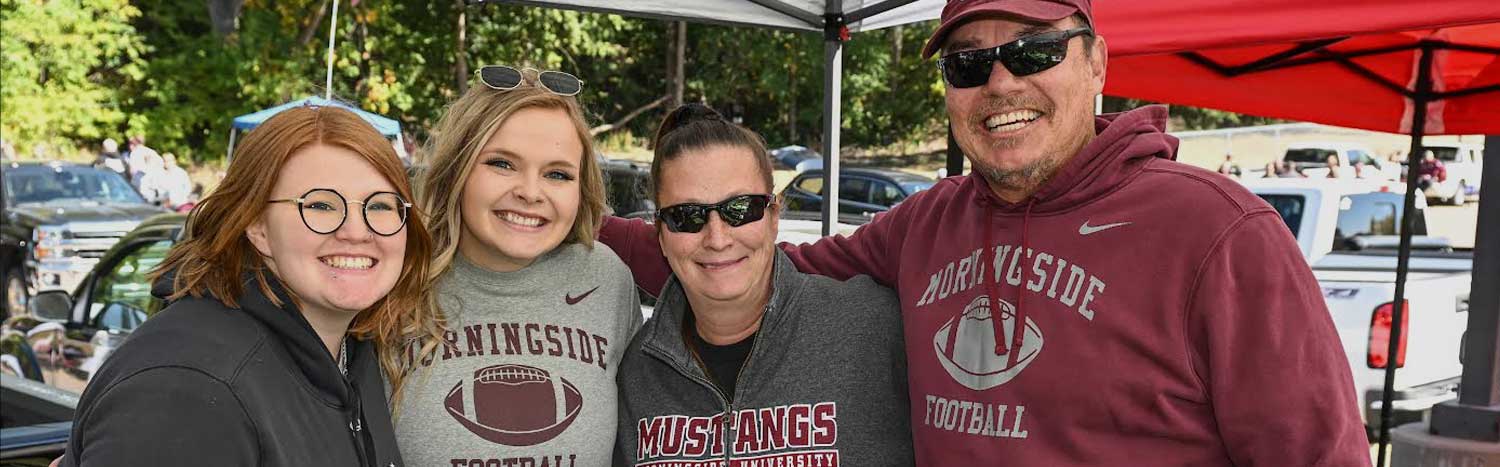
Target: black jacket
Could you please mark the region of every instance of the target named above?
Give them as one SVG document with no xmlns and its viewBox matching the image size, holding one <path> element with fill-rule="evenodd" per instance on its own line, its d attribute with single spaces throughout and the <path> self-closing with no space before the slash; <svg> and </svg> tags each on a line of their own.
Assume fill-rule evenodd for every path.
<svg viewBox="0 0 1500 467">
<path fill-rule="evenodd" d="M 249 279 L 238 309 L 230 309 L 215 298 L 185 298 L 175 302 L 134 331 L 125 344 L 115 351 L 88 385 L 78 405 L 64 466 L 402 466 L 394 436 L 373 343 L 348 340 L 348 377 L 341 376 L 335 361 L 277 281 L 271 286 L 286 306 L 274 307 L 253 280 Z M 170 284 L 158 283 L 155 291 L 159 296 Z"/>
</svg>

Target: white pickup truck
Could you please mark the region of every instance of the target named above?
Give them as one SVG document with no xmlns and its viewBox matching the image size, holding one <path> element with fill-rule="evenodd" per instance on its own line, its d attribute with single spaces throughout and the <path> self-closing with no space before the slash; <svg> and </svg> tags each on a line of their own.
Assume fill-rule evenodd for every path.
<svg viewBox="0 0 1500 467">
<path fill-rule="evenodd" d="M 1321 287 L 1351 366 L 1356 390 L 1368 429 L 1379 429 L 1385 363 L 1392 360 L 1387 351 L 1396 275 L 1398 227 L 1403 204 L 1401 184 L 1383 185 L 1357 181 L 1293 179 L 1246 179 L 1245 185 L 1277 210 L 1294 234 Z M 1418 197 L 1412 253 L 1405 291 L 1407 305 L 1403 350 L 1395 358 L 1397 366 L 1393 397 L 1394 425 L 1419 420 L 1432 405 L 1453 398 L 1462 369 L 1459 354 L 1466 327 L 1473 252 L 1453 251 L 1445 239 L 1426 236 L 1425 201 Z"/>
</svg>

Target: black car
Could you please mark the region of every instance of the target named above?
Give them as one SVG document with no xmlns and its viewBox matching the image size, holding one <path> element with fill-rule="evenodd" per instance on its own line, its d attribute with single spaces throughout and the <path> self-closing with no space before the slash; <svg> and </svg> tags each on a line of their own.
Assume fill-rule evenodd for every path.
<svg viewBox="0 0 1500 467">
<path fill-rule="evenodd" d="M 0 167 L 0 206 L 3 210 L 0 232 L 0 292 L 4 299 L 0 306 L 0 319 L 24 311 L 27 297 L 37 292 L 48 290 L 71 290 L 117 240 L 143 220 L 167 210 L 147 202 L 118 173 L 85 165 L 58 162 L 9 162 Z"/>
<path fill-rule="evenodd" d="M 601 168 L 604 175 L 607 203 L 610 207 L 613 215 L 631 218 L 650 218 L 657 207 L 651 199 L 649 186 L 650 174 L 648 165 L 628 160 L 600 158 Z"/>
<path fill-rule="evenodd" d="M 82 280 L 71 294 L 58 290 L 42 292 L 29 302 L 30 316 L 18 316 L 8 319 L 0 330 L 0 336 L 12 340 L 16 334 L 24 335 L 28 349 L 34 350 L 34 362 L 21 362 L 21 375 L 64 390 L 81 393 L 85 385 L 111 350 L 117 348 L 132 331 L 165 306 L 164 302 L 151 295 L 148 274 L 165 259 L 187 219 L 187 215 L 173 213 L 156 216 L 142 222 L 105 253 L 98 263 Z"/>
<path fill-rule="evenodd" d="M 840 202 L 839 210 L 841 223 L 862 224 L 877 213 L 886 211 L 915 193 L 930 188 L 937 181 L 927 177 L 894 170 L 863 168 L 842 169 L 839 182 Z M 817 169 L 798 174 L 783 191 L 785 207 L 784 216 L 796 218 L 820 218 L 826 176 L 823 170 Z"/>
</svg>

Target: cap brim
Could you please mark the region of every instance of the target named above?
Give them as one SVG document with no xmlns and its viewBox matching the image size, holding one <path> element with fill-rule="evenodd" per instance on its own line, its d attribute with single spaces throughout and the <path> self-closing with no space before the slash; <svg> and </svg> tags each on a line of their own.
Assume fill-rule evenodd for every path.
<svg viewBox="0 0 1500 467">
<path fill-rule="evenodd" d="M 1046 1 L 997 1 L 974 7 L 942 23 L 929 39 L 923 49 L 922 54 L 923 58 L 929 58 L 941 48 L 947 34 L 965 22 L 980 16 L 1013 16 L 1037 21 L 1050 22 L 1065 18 L 1079 11 L 1076 6 Z"/>
</svg>

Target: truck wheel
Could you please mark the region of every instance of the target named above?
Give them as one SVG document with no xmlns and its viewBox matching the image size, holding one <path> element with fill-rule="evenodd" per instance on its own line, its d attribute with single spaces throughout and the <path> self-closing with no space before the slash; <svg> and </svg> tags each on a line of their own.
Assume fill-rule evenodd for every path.
<svg viewBox="0 0 1500 467">
<path fill-rule="evenodd" d="M 0 310 L 0 320 L 25 313 L 28 298 L 23 276 L 20 268 L 8 268 L 0 279 L 4 279 L 0 284 L 0 293 L 3 293 L 4 305 L 4 310 Z"/>
</svg>

